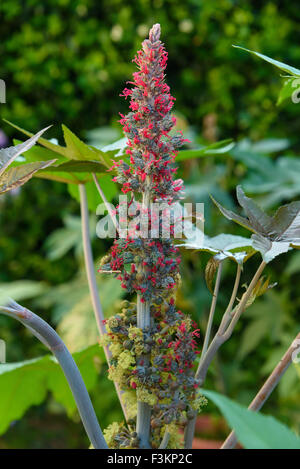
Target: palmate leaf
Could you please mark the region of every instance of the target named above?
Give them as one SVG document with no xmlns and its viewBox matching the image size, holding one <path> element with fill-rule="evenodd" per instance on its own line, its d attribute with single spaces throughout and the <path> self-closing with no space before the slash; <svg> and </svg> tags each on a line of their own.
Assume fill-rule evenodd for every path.
<svg viewBox="0 0 300 469">
<path fill-rule="evenodd" d="M 214 255 L 214 259 L 218 262 L 227 258 L 231 259 L 238 263 L 242 264 L 251 256 L 255 253 L 253 246 L 253 241 L 249 238 L 228 234 L 221 234 L 214 237 L 209 237 L 205 235 L 203 238 L 203 243 L 192 243 L 188 240 L 180 245 L 188 249 L 193 249 L 206 252 L 209 252 Z"/>
<path fill-rule="evenodd" d="M 102 167 L 102 171 L 104 172 L 112 166 L 113 162 L 112 158 L 117 152 L 117 150 L 111 151 L 103 151 L 86 144 L 82 141 L 69 129 L 63 124 L 62 126 L 63 134 L 66 146 L 62 146 L 42 138 L 38 138 L 38 143 L 43 147 L 51 151 L 64 157 L 64 160 L 59 160 L 63 166 L 67 161 L 72 159 L 73 163 L 77 162 L 76 166 L 65 167 L 59 168 L 59 165 L 56 166 L 54 171 L 70 172 L 75 173 L 80 170 L 80 172 L 87 171 L 87 162 L 95 163 L 93 168 L 97 168 L 97 172 L 101 171 L 97 164 L 98 162 Z M 32 135 L 32 133 L 27 131 L 16 125 L 6 120 L 6 122 L 21 132 L 27 135 Z M 42 156 L 38 154 L 38 150 L 36 148 L 34 156 L 36 160 L 41 160 Z M 78 161 L 84 162 L 81 165 Z M 29 156 L 33 158 L 33 153 Z"/>
<path fill-rule="evenodd" d="M 247 449 L 300 449 L 300 439 L 287 427 L 273 417 L 253 412 L 224 396 L 213 391 L 200 390 L 207 398 L 212 400 L 218 407 L 226 419 L 231 428 L 235 431 L 238 441 Z"/>
<path fill-rule="evenodd" d="M 42 145 L 29 150 L 26 154 L 26 161 L 34 162 L 58 156 L 56 164 L 40 170 L 35 173 L 35 177 L 42 178 L 68 184 L 68 190 L 72 197 L 79 201 L 79 196 L 78 185 L 85 184 L 86 186 L 89 209 L 94 211 L 101 201 L 98 192 L 92 179 L 92 173 L 96 173 L 98 178 L 100 178 L 101 187 L 105 189 L 106 197 L 110 201 L 117 192 L 117 187 L 115 183 L 111 181 L 111 175 L 106 172 L 113 166 L 113 158 L 117 156 L 118 152 L 126 147 L 124 140 L 116 142 L 112 146 L 107 146 L 100 150 L 84 143 L 70 130 L 64 124 L 62 127 L 66 146 L 64 147 L 44 139 L 39 138 L 38 143 Z M 7 121 L 11 125 L 27 135 L 31 133 Z"/>
<path fill-rule="evenodd" d="M 268 263 L 281 253 L 287 252 L 291 248 L 300 246 L 300 202 L 293 202 L 279 208 L 273 217 L 266 215 L 250 198 L 246 197 L 241 187 L 237 187 L 237 196 L 240 203 L 244 209 L 248 217 L 247 219 L 241 217 L 233 212 L 223 208 L 221 205 L 215 202 L 223 215 L 229 219 L 235 221 L 253 232 L 252 238 L 253 242 L 253 248 L 261 252 L 263 259 Z"/>
<path fill-rule="evenodd" d="M 46 399 L 48 392 L 52 393 L 56 401 L 64 406 L 69 416 L 73 416 L 76 411 L 76 405 L 70 389 L 63 373 L 55 358 L 49 354 L 42 357 L 22 362 L 7 364 L 0 364 L 0 434 L 4 433 L 12 422 L 21 418 L 24 414 L 31 406 L 40 404 Z M 103 352 L 98 345 L 93 345 L 73 355 L 85 382 L 87 389 L 90 390 L 95 386 L 99 372 L 99 368 L 104 362 L 104 356 Z"/>
<path fill-rule="evenodd" d="M 255 203 L 253 200 L 246 196 L 239 185 L 237 188 L 237 198 L 239 203 L 243 208 L 251 224 L 256 231 L 263 233 L 268 234 L 269 230 L 272 225 L 272 218 L 261 210 Z"/>
<path fill-rule="evenodd" d="M 255 229 L 252 226 L 249 220 L 237 214 L 232 211 L 225 208 L 221 205 L 211 196 L 211 198 L 222 214 L 228 219 L 233 221 L 252 232 L 255 233 Z"/>
<path fill-rule="evenodd" d="M 56 144 L 51 142 L 48 140 L 40 137 L 38 140 L 38 143 L 48 149 L 63 156 L 67 157 L 67 148 Z M 24 134 L 28 136 L 33 136 L 33 133 L 28 131 L 13 123 L 5 119 L 3 119 L 3 120 L 17 130 Z"/>
<path fill-rule="evenodd" d="M 19 156 L 34 146 L 37 141 L 41 136 L 50 126 L 49 126 L 36 134 L 24 142 L 18 145 L 6 148 L 0 150 L 0 177 L 4 173 L 5 169 Z"/>
<path fill-rule="evenodd" d="M 0 194 L 16 188 L 22 185 L 28 181 L 36 172 L 51 165 L 56 160 L 52 160 L 42 162 L 44 161 L 30 163 L 8 169 L 5 173 L 1 175 L 0 180 Z"/>
</svg>

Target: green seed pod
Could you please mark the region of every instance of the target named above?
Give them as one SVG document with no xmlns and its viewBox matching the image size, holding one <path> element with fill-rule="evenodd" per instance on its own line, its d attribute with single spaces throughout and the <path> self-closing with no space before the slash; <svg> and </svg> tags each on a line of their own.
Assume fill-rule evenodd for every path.
<svg viewBox="0 0 300 469">
<path fill-rule="evenodd" d="M 133 345 L 133 341 L 127 340 L 126 339 L 123 343 L 123 347 L 128 350 L 130 350 L 131 349 Z"/>
</svg>

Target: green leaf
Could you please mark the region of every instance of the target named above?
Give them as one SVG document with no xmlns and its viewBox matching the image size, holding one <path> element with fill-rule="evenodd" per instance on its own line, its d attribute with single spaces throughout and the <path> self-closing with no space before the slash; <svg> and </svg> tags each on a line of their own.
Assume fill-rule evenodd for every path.
<svg viewBox="0 0 300 469">
<path fill-rule="evenodd" d="M 286 274 L 290 276 L 298 272 L 300 272 L 300 252 L 296 252 L 293 256 L 288 265 L 285 271 Z"/>
<path fill-rule="evenodd" d="M 48 171 L 52 172 L 56 172 L 85 173 L 89 172 L 92 173 L 100 173 L 107 174 L 107 168 L 102 163 L 95 161 L 87 161 L 76 160 L 70 161 L 62 163 L 63 164 L 55 165 L 51 166 Z"/>
<path fill-rule="evenodd" d="M 221 141 L 207 146 L 203 146 L 199 149 L 183 150 L 179 151 L 178 155 L 176 157 L 176 161 L 182 161 L 195 158 L 202 157 L 209 155 L 215 155 L 228 153 L 235 145 L 232 139 L 226 139 Z"/>
<path fill-rule="evenodd" d="M 234 221 L 245 228 L 253 232 L 255 232 L 255 231 L 250 222 L 250 221 L 243 217 L 237 214 L 236 214 L 232 211 L 225 208 L 220 204 L 211 196 L 211 198 L 222 214 L 228 219 Z"/>
<path fill-rule="evenodd" d="M 36 134 L 24 142 L 18 145 L 2 149 L 0 149 L 0 177 L 4 173 L 5 169 L 19 156 L 34 146 L 37 141 L 40 137 L 49 127 L 47 127 Z"/>
<path fill-rule="evenodd" d="M 265 55 L 252 50 L 250 50 L 240 46 L 233 45 L 233 47 L 243 50 L 252 54 L 256 56 L 273 65 L 283 71 L 288 73 L 293 76 L 300 77 L 300 70 L 284 63 L 271 58 Z"/>
<path fill-rule="evenodd" d="M 30 298 L 34 298 L 46 292 L 49 288 L 46 283 L 34 281 L 26 280 L 19 280 L 14 282 L 6 283 L 0 283 L 0 302 L 2 305 L 6 302 L 8 297 L 12 298 L 16 301 L 18 301 Z"/>
<path fill-rule="evenodd" d="M 117 153 L 117 150 L 105 152 L 91 146 L 87 145 L 83 142 L 69 129 L 64 125 L 62 125 L 63 133 L 66 145 L 65 147 L 58 145 L 43 138 L 38 138 L 38 143 L 49 150 L 59 154 L 70 160 L 79 160 L 102 163 L 104 169 L 109 169 L 113 163 L 112 157 Z M 6 120 L 5 121 L 24 134 L 31 136 L 33 134 L 12 123 Z M 62 167 L 61 171 L 65 171 Z"/>
<path fill-rule="evenodd" d="M 28 181 L 36 172 L 51 165 L 56 160 L 52 160 L 43 162 L 42 161 L 30 163 L 8 169 L 5 173 L 1 175 L 0 180 L 0 194 L 16 188 L 22 185 Z"/>
<path fill-rule="evenodd" d="M 253 248 L 261 252 L 263 259 L 267 262 L 269 262 L 282 253 L 286 252 L 291 248 L 298 248 L 300 245 L 300 202 L 293 202 L 279 208 L 273 217 L 268 217 L 250 198 L 246 197 L 240 186 L 237 189 L 237 196 L 240 204 L 244 209 L 248 217 L 247 219 L 243 218 L 231 211 L 224 208 L 215 201 L 214 201 L 222 213 L 228 218 L 247 228 L 255 234 L 252 236 L 253 244 Z"/>
<path fill-rule="evenodd" d="M 276 241 L 287 241 L 296 243 L 300 242 L 300 201 L 297 201 L 283 206 L 278 209 L 273 218 L 274 224 L 276 228 L 274 231 Z"/>
<path fill-rule="evenodd" d="M 200 390 L 207 398 L 212 400 L 218 407 L 226 419 L 231 428 L 235 431 L 239 442 L 247 449 L 300 449 L 300 439 L 284 425 L 273 417 L 264 415 L 260 413 L 255 413 L 225 397 L 213 391 Z"/>
<path fill-rule="evenodd" d="M 299 80 L 294 78 L 289 78 L 291 79 L 286 80 L 283 85 L 279 94 L 277 101 L 277 105 L 278 105 L 282 104 L 285 100 L 290 99 L 292 96 L 294 92 L 295 94 L 297 83 L 299 86 Z"/>
<path fill-rule="evenodd" d="M 265 213 L 257 206 L 253 200 L 246 196 L 241 187 L 242 186 L 238 186 L 236 191 L 237 193 L 237 198 L 239 203 L 243 208 L 253 228 L 257 231 L 261 233 L 268 233 L 272 224 L 272 218 Z"/>
<path fill-rule="evenodd" d="M 88 205 L 89 210 L 95 212 L 99 204 L 102 204 L 103 202 L 95 185 L 94 181 L 88 181 L 85 185 L 87 195 Z M 106 175 L 101 177 L 101 181 L 99 181 L 107 199 L 109 203 L 118 192 L 117 186 L 111 179 L 111 175 Z M 80 203 L 80 199 L 79 190 L 77 186 L 71 183 L 68 187 L 69 192 L 72 197 Z"/>
<path fill-rule="evenodd" d="M 54 152 L 66 157 L 68 157 L 68 152 L 67 148 L 53 143 L 49 141 L 46 139 L 40 137 L 38 140 L 38 143 L 43 146 Z M 31 137 L 33 135 L 30 131 L 25 130 L 9 121 L 5 119 L 3 119 L 4 121 L 22 133 Z"/>
<path fill-rule="evenodd" d="M 66 345 L 71 352 L 80 349 L 84 346 L 98 342 L 99 336 L 91 301 L 90 294 L 87 287 L 85 292 L 81 297 L 63 317 L 59 323 L 57 329 L 60 335 L 63 339 Z M 110 311 L 112 313 L 120 303 L 121 299 L 124 294 L 120 285 L 116 279 L 112 277 L 101 279 L 99 291 L 102 307 L 106 314 L 106 318 Z"/>
<path fill-rule="evenodd" d="M 259 234 L 252 235 L 253 243 L 254 248 L 261 253 L 263 260 L 267 263 L 271 262 L 274 258 L 283 253 L 286 253 L 290 248 L 290 242 L 284 242 L 280 241 L 278 242 L 270 240 L 264 237 Z"/>
<path fill-rule="evenodd" d="M 67 149 L 67 156 L 69 159 L 82 160 L 98 160 L 97 155 L 95 151 L 90 147 L 83 142 L 69 129 L 62 123 L 62 128 L 65 142 Z"/>
<path fill-rule="evenodd" d="M 221 234 L 211 238 L 206 235 L 204 235 L 203 243 L 199 244 L 195 243 L 196 242 L 192 243 L 188 240 L 180 245 L 188 249 L 193 249 L 201 251 L 209 252 L 216 255 L 214 257 L 216 261 L 220 261 L 228 258 L 232 259 L 241 264 L 246 261 L 249 257 L 255 253 L 255 251 L 252 247 L 253 243 L 251 239 L 239 236 L 228 234 Z"/>
<path fill-rule="evenodd" d="M 76 405 L 64 375 L 55 358 L 50 355 L 27 361 L 9 364 L 0 364 L 0 434 L 3 434 L 8 428 L 11 422 L 20 419 L 31 406 L 41 404 L 45 399 L 48 393 L 51 392 L 56 400 L 65 407 L 69 416 L 73 415 L 76 410 Z M 104 361 L 102 351 L 98 345 L 94 345 L 72 355 L 79 367 L 88 390 L 92 389 L 96 383 L 99 370 L 96 362 L 101 365 Z"/>
</svg>

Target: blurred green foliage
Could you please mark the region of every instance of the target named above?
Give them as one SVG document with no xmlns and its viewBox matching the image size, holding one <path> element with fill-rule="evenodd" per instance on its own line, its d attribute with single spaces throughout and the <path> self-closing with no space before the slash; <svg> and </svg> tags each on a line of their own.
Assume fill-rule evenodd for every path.
<svg viewBox="0 0 300 469">
<path fill-rule="evenodd" d="M 214 114 L 217 120 L 217 132 L 222 136 L 236 137 L 242 134 L 256 139 L 263 137 L 270 129 L 278 135 L 292 135 L 299 126 L 299 114 L 292 104 L 278 112 L 275 104 L 281 80 L 278 72 L 231 46 L 237 44 L 259 51 L 297 67 L 300 62 L 299 40 L 300 36 L 298 25 L 300 14 L 295 1 L 239 2 L 232 0 L 212 0 L 208 2 L 197 0 L 141 0 L 132 2 L 121 0 L 48 0 L 42 3 L 38 0 L 19 2 L 15 0 L 1 0 L 0 12 L 2 18 L 0 47 L 1 61 L 0 75 L 7 83 L 7 105 L 3 111 L 4 116 L 29 129 L 36 129 L 50 123 L 64 122 L 77 133 L 116 121 L 119 112 L 126 110 L 126 104 L 118 97 L 135 66 L 130 62 L 152 23 L 162 23 L 162 37 L 169 52 L 168 80 L 177 99 L 176 107 L 198 128 L 207 126 L 207 115 Z M 288 118 L 289 126 L 283 125 Z"/>
<path fill-rule="evenodd" d="M 188 200 L 205 203 L 206 232 L 212 237 L 223 232 L 244 235 L 245 231 L 222 218 L 209 200 L 210 192 L 226 207 L 234 207 L 233 189 L 238 182 L 266 208 L 270 209 L 299 197 L 299 107 L 289 102 L 275 106 L 283 80 L 277 70 L 230 45 L 239 44 L 300 68 L 299 4 L 295 1 L 269 2 L 221 0 L 204 1 L 154 0 L 127 1 L 121 0 L 46 0 L 42 3 L 37 0 L 1 0 L 0 7 L 2 21 L 0 33 L 1 77 L 7 84 L 7 103 L 0 106 L 0 115 L 29 130 L 36 131 L 48 124 L 64 123 L 91 144 L 102 146 L 120 138 L 118 112 L 126 112 L 127 103 L 118 96 L 134 69 L 131 60 L 153 22 L 161 22 L 163 39 L 169 52 L 168 81 L 176 98 L 178 125 L 194 143 L 213 142 L 222 138 L 235 138 L 239 142 L 229 154 L 180 162 L 179 171 L 185 182 Z M 79 205 L 69 194 L 66 184 L 34 179 L 19 190 L 0 198 L 0 283 L 12 283 L 12 291 L 26 305 L 58 327 L 66 341 L 75 341 L 74 348 L 83 346 L 86 333 L 86 346 L 95 342 L 94 322 L 87 296 L 87 287 L 83 271 L 78 217 Z M 272 281 L 279 285 L 249 309 L 230 342 L 222 348 L 208 377 L 208 387 L 225 393 L 247 405 L 299 328 L 300 299 L 299 295 L 300 267 L 299 253 L 291 252 L 275 261 L 268 269 Z M 50 397 L 41 406 L 30 409 L 23 420 L 15 423 L 1 439 L 0 447 L 86 447 L 87 441 L 77 417 L 67 421 L 62 407 Z M 178 298 L 180 308 L 190 312 L 204 330 L 211 297 L 205 285 L 204 270 L 209 254 L 185 252 L 182 267 L 183 282 Z M 299 395 L 300 391 L 299 369 L 294 365 L 266 406 L 266 410 L 299 431 L 300 425 Z M 45 349 L 20 326 L 0 316 L 1 337 L 7 341 L 9 363 L 44 355 Z M 114 419 L 120 419 L 112 386 L 103 370 L 92 392 L 92 399 L 104 427 Z M 228 261 L 225 265 L 216 322 L 229 298 L 234 277 L 234 264 Z M 105 305 L 107 315 L 117 306 L 121 295 L 108 281 L 102 290 L 111 298 Z M 96 259 L 105 253 L 111 242 L 92 239 Z M 248 281 L 259 259 L 249 259 L 244 282 Z M 21 136 L 4 122 L 1 126 L 11 138 Z M 55 124 L 46 137 L 61 138 L 58 128 Z M 103 279 L 99 278 L 100 295 Z"/>
</svg>

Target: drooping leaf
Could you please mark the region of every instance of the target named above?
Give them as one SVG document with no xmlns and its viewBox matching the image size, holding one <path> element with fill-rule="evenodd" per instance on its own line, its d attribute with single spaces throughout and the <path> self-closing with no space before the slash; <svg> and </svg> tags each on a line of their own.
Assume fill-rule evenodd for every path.
<svg viewBox="0 0 300 469">
<path fill-rule="evenodd" d="M 4 172 L 7 167 L 20 155 L 28 150 L 33 147 L 40 137 L 49 127 L 47 127 L 36 134 L 24 142 L 18 145 L 2 149 L 0 149 L 0 177 Z"/>
<path fill-rule="evenodd" d="M 64 375 L 60 367 L 54 357 L 50 355 L 46 355 L 43 357 L 16 363 L 6 364 L 0 364 L 0 434 L 3 434 L 8 428 L 11 422 L 20 419 L 31 406 L 41 404 L 45 399 L 48 393 L 51 392 L 56 400 L 65 407 L 69 416 L 73 415 L 76 410 L 76 405 Z M 88 390 L 92 389 L 96 383 L 99 370 L 98 366 L 104 363 L 103 353 L 98 345 L 94 345 L 74 354 L 74 358 L 81 372 Z M 95 363 L 96 358 L 98 365 Z"/>
<path fill-rule="evenodd" d="M 207 398 L 212 400 L 217 405 L 231 427 L 235 432 L 240 443 L 247 449 L 300 449 L 300 439 L 284 425 L 273 417 L 253 412 L 224 396 L 213 391 L 200 390 Z"/>
<path fill-rule="evenodd" d="M 9 168 L 5 173 L 1 175 L 0 180 L 0 194 L 16 188 L 22 185 L 28 181 L 36 172 L 49 166 L 56 161 L 51 159 L 50 161 L 29 163 L 28 164 L 24 164 L 20 166 Z"/>
<path fill-rule="evenodd" d="M 252 54 L 256 56 L 273 65 L 283 71 L 293 76 L 300 77 L 300 70 L 284 63 L 271 58 L 265 55 L 252 50 L 247 49 L 243 47 L 235 45 L 232 46 L 234 47 L 243 50 Z"/>
</svg>

